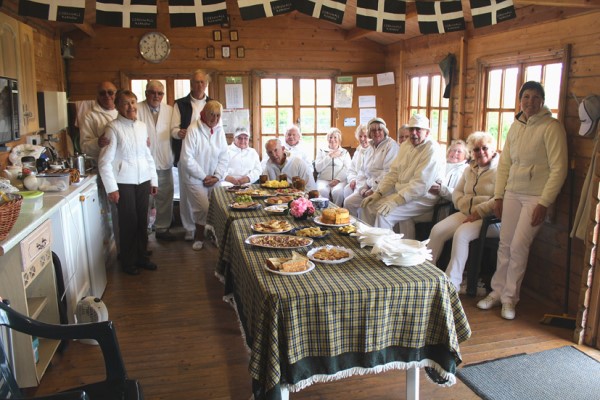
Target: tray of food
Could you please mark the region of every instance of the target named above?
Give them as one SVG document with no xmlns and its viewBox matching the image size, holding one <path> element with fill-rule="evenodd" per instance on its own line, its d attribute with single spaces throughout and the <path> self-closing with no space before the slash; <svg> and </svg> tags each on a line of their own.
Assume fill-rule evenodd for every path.
<svg viewBox="0 0 600 400">
<path fill-rule="evenodd" d="M 264 210 L 269 213 L 278 214 L 283 214 L 287 211 L 288 207 L 287 204 L 283 204 L 279 205 L 273 205 L 265 207 Z"/>
<path fill-rule="evenodd" d="M 298 275 L 306 273 L 315 268 L 315 264 L 312 262 L 305 256 L 293 251 L 292 253 L 292 257 L 280 258 L 267 258 L 264 267 L 269 272 L 282 275 Z"/>
<path fill-rule="evenodd" d="M 281 204 L 285 204 L 287 205 L 290 201 L 294 200 L 294 197 L 292 196 L 276 195 L 278 196 L 270 197 L 264 200 L 266 204 L 272 205 Z"/>
<path fill-rule="evenodd" d="M 245 184 L 243 185 L 235 185 L 227 187 L 226 188 L 225 190 L 228 192 L 238 192 L 247 189 L 250 184 Z"/>
<path fill-rule="evenodd" d="M 348 236 L 352 234 L 357 232 L 357 229 L 355 225 L 353 225 L 349 224 L 351 225 L 346 225 L 338 228 L 337 230 L 339 234 Z"/>
<path fill-rule="evenodd" d="M 300 227 L 292 229 L 291 233 L 297 236 L 305 237 L 309 237 L 315 239 L 320 239 L 325 237 L 329 235 L 330 231 L 326 229 L 319 227 L 315 227 L 303 226 L 305 227 Z"/>
<path fill-rule="evenodd" d="M 322 215 L 315 218 L 314 222 L 320 225 L 334 227 L 339 227 L 356 223 L 356 219 L 350 215 L 348 210 L 344 208 L 329 208 L 323 210 Z"/>
<path fill-rule="evenodd" d="M 244 189 L 242 190 L 236 191 L 235 194 L 239 196 L 249 196 L 253 198 L 261 198 L 266 197 L 275 196 L 275 194 L 271 192 L 266 190 L 254 189 Z"/>
<path fill-rule="evenodd" d="M 307 257 L 312 261 L 330 264 L 337 264 L 345 262 L 350 260 L 354 257 L 355 253 L 351 250 L 344 247 L 338 246 L 333 246 L 330 245 L 326 246 L 315 248 L 311 250 L 307 253 Z"/>
<path fill-rule="evenodd" d="M 313 239 L 291 235 L 261 234 L 257 234 L 249 237 L 245 240 L 245 243 L 255 246 L 268 248 L 291 249 L 309 246 L 313 243 Z"/>
<path fill-rule="evenodd" d="M 271 220 L 263 222 L 257 223 L 251 225 L 251 229 L 256 232 L 263 233 L 284 233 L 288 232 L 292 230 L 292 225 L 288 221 L 284 220 Z"/>
<path fill-rule="evenodd" d="M 282 188 L 286 188 L 290 186 L 289 182 L 286 180 L 269 180 L 261 184 L 261 187 L 266 188 L 273 189 Z"/>
<path fill-rule="evenodd" d="M 304 195 L 304 191 L 298 189 L 292 188 L 282 188 L 275 190 L 275 193 L 280 194 L 287 195 L 300 196 Z"/>
</svg>

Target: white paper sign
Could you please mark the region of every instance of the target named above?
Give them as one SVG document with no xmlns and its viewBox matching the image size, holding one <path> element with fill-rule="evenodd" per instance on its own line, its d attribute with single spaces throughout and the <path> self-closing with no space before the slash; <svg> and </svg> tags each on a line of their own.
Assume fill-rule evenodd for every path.
<svg viewBox="0 0 600 400">
<path fill-rule="evenodd" d="M 367 96 L 359 96 L 359 107 L 361 108 L 372 107 L 376 107 L 376 96 L 374 95 L 371 95 Z"/>
<path fill-rule="evenodd" d="M 352 108 L 353 88 L 353 84 L 335 84 L 335 91 L 334 108 Z"/>
<path fill-rule="evenodd" d="M 377 78 L 378 86 L 391 85 L 395 84 L 394 83 L 394 73 L 392 72 L 386 72 L 388 73 L 377 74 Z"/>
<path fill-rule="evenodd" d="M 249 113 L 249 109 L 240 109 L 234 110 L 228 109 L 224 109 L 221 116 L 221 120 L 225 133 L 234 133 L 237 128 L 241 127 L 245 128 L 249 130 L 250 128 Z"/>
<path fill-rule="evenodd" d="M 243 108 L 243 88 L 242 84 L 225 84 L 226 102 L 226 109 L 236 109 Z"/>
<path fill-rule="evenodd" d="M 356 118 L 344 118 L 344 126 L 347 126 L 351 127 L 356 126 Z"/>
<path fill-rule="evenodd" d="M 373 86 L 374 82 L 374 81 L 373 77 L 358 77 L 356 81 L 357 87 L 368 87 Z"/>
<path fill-rule="evenodd" d="M 376 108 L 361 108 L 360 111 L 360 124 L 362 124 L 366 125 L 371 119 L 376 117 L 377 115 Z"/>
</svg>

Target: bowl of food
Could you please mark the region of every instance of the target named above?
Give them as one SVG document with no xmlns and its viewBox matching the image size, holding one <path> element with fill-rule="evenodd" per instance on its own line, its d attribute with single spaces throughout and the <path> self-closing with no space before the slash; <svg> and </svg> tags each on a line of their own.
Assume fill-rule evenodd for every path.
<svg viewBox="0 0 600 400">
<path fill-rule="evenodd" d="M 322 197 L 316 197 L 318 198 L 313 198 L 309 200 L 314 204 L 315 209 L 323 209 L 328 208 L 329 204 L 329 199 Z"/>
</svg>

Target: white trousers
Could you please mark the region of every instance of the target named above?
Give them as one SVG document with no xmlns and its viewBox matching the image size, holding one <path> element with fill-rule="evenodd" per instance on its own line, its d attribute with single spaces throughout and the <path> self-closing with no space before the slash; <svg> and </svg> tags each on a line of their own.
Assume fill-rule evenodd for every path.
<svg viewBox="0 0 600 400">
<path fill-rule="evenodd" d="M 466 263 L 469 253 L 469 246 L 470 242 L 478 238 L 480 233 L 482 223 L 481 219 L 471 222 L 465 223 L 467 216 L 460 212 L 456 212 L 436 224 L 432 229 L 428 246 L 432 251 L 433 263 L 436 264 L 447 240 L 453 239 L 450 261 L 445 273 L 458 291 L 462 282 L 463 275 Z M 493 224 L 488 227 L 486 236 L 491 238 L 499 236 L 499 224 Z"/>
<path fill-rule="evenodd" d="M 403 233 L 405 238 L 411 239 L 415 237 L 415 230 L 412 218 L 427 212 L 432 209 L 437 201 L 437 199 L 422 199 L 414 200 L 394 208 L 388 215 L 384 216 L 380 215 L 377 211 L 377 207 L 385 201 L 387 197 L 383 197 L 378 202 L 372 203 L 365 209 L 361 209 L 360 214 L 360 218 L 367 223 L 373 226 L 378 227 L 392 229 L 396 223 L 399 223 L 400 233 Z"/>
<path fill-rule="evenodd" d="M 190 193 L 188 189 L 189 185 L 183 182 L 182 176 L 184 171 L 180 167 L 179 174 L 179 179 L 180 201 L 179 205 L 180 215 L 182 225 L 187 232 L 195 232 L 195 226 L 192 209 L 192 205 L 193 197 Z"/>
<path fill-rule="evenodd" d="M 324 180 L 316 180 L 317 189 L 319 190 L 320 196 L 326 198 L 330 198 L 330 194 L 333 202 L 338 206 L 342 206 L 344 201 L 344 192 L 345 182 L 339 182 L 336 186 L 332 187 L 329 185 L 330 181 Z"/>
<path fill-rule="evenodd" d="M 506 192 L 503 202 L 502 221 L 496 271 L 491 280 L 492 296 L 500 299 L 502 303 L 511 303 L 515 305 L 519 302 L 520 287 L 526 270 L 530 246 L 542 224 L 535 227 L 531 226 L 532 214 L 539 201 L 540 197 Z"/>
<path fill-rule="evenodd" d="M 151 203 L 156 209 L 156 219 L 154 224 L 156 232 L 164 232 L 170 228 L 172 222 L 173 212 L 173 205 L 174 189 L 172 168 L 164 170 L 157 170 L 158 182 L 158 192 L 155 196 L 151 196 Z"/>
<path fill-rule="evenodd" d="M 360 193 L 360 188 L 357 186 L 354 191 L 354 192 L 344 198 L 343 207 L 349 210 L 350 215 L 360 218 L 359 213 L 360 206 L 364 198 Z M 349 191 L 350 190 L 348 186 Z"/>
<path fill-rule="evenodd" d="M 193 220 L 194 228 L 189 230 L 195 230 L 195 225 L 206 225 L 208 213 L 210 197 L 213 189 L 213 187 L 205 187 L 204 185 L 184 184 L 185 190 L 189 196 L 188 197 Z"/>
</svg>

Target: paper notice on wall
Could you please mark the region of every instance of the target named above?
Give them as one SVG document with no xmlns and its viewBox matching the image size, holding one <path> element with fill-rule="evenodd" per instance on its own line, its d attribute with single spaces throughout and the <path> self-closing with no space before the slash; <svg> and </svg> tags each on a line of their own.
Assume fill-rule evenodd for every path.
<svg viewBox="0 0 600 400">
<path fill-rule="evenodd" d="M 226 109 L 239 109 L 244 107 L 243 100 L 243 88 L 242 84 L 225 84 L 226 104 Z"/>
<path fill-rule="evenodd" d="M 359 96 L 359 108 L 371 108 L 376 107 L 376 96 L 374 95 L 370 95 L 368 96 Z"/>
<path fill-rule="evenodd" d="M 377 113 L 376 108 L 361 108 L 360 111 L 360 124 L 366 125 L 371 119 L 376 117 Z"/>
<path fill-rule="evenodd" d="M 394 73 L 392 72 L 389 72 L 385 73 L 377 74 L 377 78 L 378 86 L 391 85 L 395 84 L 394 83 Z"/>
<path fill-rule="evenodd" d="M 335 91 L 334 108 L 352 108 L 353 90 L 353 84 L 335 84 Z"/>
<path fill-rule="evenodd" d="M 237 128 L 245 128 L 249 130 L 250 128 L 249 113 L 249 109 L 240 109 L 234 110 L 228 109 L 224 109 L 221 115 L 221 120 L 225 133 L 234 133 Z"/>
<path fill-rule="evenodd" d="M 374 78 L 372 77 L 358 77 L 356 81 L 357 87 L 368 87 L 373 86 L 374 82 Z"/>
</svg>

